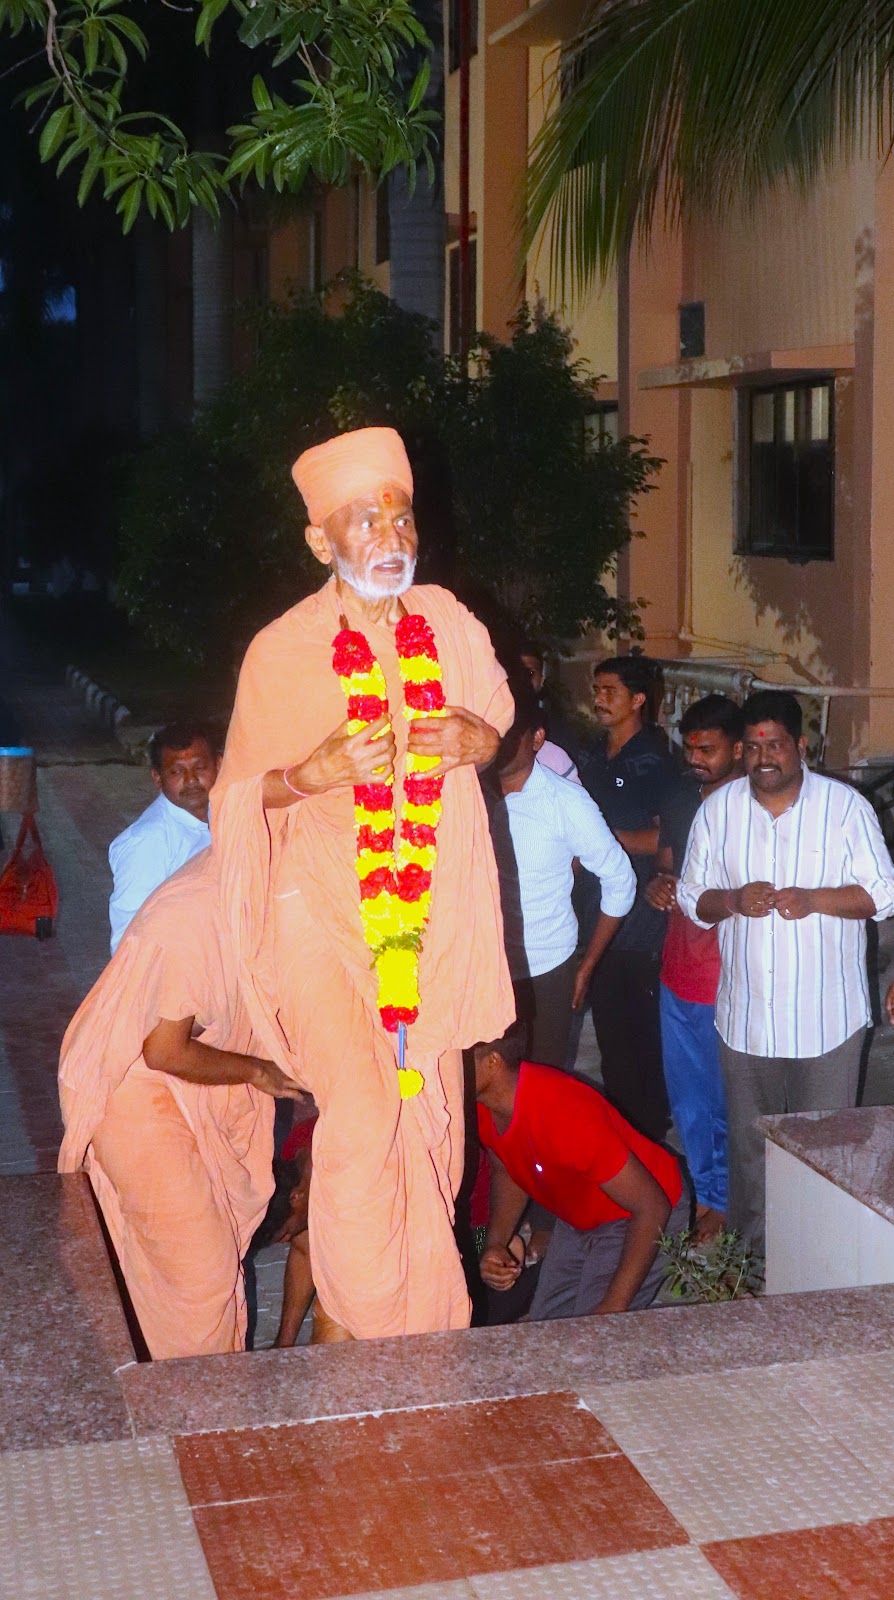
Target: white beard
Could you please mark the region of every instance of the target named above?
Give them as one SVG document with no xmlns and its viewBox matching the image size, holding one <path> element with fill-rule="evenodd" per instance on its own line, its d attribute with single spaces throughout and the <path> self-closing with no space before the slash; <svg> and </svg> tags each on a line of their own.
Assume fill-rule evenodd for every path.
<svg viewBox="0 0 894 1600">
<path fill-rule="evenodd" d="M 340 561 L 332 556 L 332 571 L 361 598 L 370 602 L 400 596 L 412 586 L 416 564 L 415 558 L 402 556 L 402 570 L 391 575 L 386 579 L 375 579 L 369 576 L 365 568 L 354 567 L 351 563 Z"/>
</svg>

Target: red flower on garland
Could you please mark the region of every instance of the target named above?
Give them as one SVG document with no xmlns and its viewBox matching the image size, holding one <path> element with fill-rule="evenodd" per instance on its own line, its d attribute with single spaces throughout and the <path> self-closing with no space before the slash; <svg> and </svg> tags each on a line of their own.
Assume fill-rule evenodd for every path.
<svg viewBox="0 0 894 1600">
<path fill-rule="evenodd" d="M 407 843 L 417 847 L 427 847 L 436 845 L 436 830 L 431 824 L 427 824 L 404 821 L 401 826 L 401 836 Z"/>
<path fill-rule="evenodd" d="M 405 780 L 405 792 L 407 801 L 414 805 L 422 806 L 432 804 L 441 798 L 443 787 L 443 776 L 432 776 L 421 774 L 408 774 Z"/>
<path fill-rule="evenodd" d="M 373 812 L 390 810 L 393 802 L 393 792 L 390 785 L 382 783 L 376 784 L 358 785 L 354 787 L 354 804 L 367 810 Z"/>
<path fill-rule="evenodd" d="M 370 695 L 349 695 L 348 700 L 348 718 L 366 723 L 372 723 L 382 716 L 387 709 L 387 703 L 380 696 Z"/>
<path fill-rule="evenodd" d="M 398 654 L 403 657 L 424 656 L 434 661 L 438 660 L 437 649 L 432 629 L 423 616 L 417 614 L 407 614 L 400 619 L 395 629 L 395 641 Z"/>
<path fill-rule="evenodd" d="M 360 881 L 360 900 L 374 899 L 383 892 L 394 892 L 395 886 L 393 873 L 389 867 L 381 867 L 374 870 Z"/>
<path fill-rule="evenodd" d="M 375 853 L 384 853 L 392 850 L 394 842 L 394 829 L 376 830 L 368 825 L 362 825 L 357 831 L 357 850 L 369 850 Z"/>
<path fill-rule="evenodd" d="M 343 628 L 334 640 L 333 667 L 338 677 L 349 677 L 356 672 L 361 673 L 369 671 L 375 663 L 375 658 L 366 637 L 361 633 Z"/>
<path fill-rule="evenodd" d="M 391 1033 L 396 1033 L 401 1022 L 410 1027 L 418 1018 L 418 1007 L 409 1008 L 386 1005 L 380 1008 L 380 1015 L 384 1028 Z"/>
<path fill-rule="evenodd" d="M 433 680 L 424 683 L 409 682 L 404 685 L 405 702 L 408 706 L 422 712 L 429 712 L 443 709 L 446 703 L 442 683 Z"/>
<path fill-rule="evenodd" d="M 396 874 L 397 892 L 400 899 L 406 902 L 417 902 L 423 893 L 431 888 L 432 880 L 432 872 L 414 863 L 409 863 Z"/>
</svg>

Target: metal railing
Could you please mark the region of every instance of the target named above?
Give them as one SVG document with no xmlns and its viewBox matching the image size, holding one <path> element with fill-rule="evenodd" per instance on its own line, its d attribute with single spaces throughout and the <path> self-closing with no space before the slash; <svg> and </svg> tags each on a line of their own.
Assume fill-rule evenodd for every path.
<svg viewBox="0 0 894 1600">
<path fill-rule="evenodd" d="M 656 660 L 664 681 L 663 718 L 672 740 L 688 704 L 708 693 L 723 693 L 740 702 L 754 692 L 766 689 L 790 692 L 806 705 L 805 728 L 808 739 L 808 761 L 817 769 L 851 784 L 870 801 L 878 817 L 888 847 L 894 854 L 894 760 L 883 758 L 844 769 L 830 768 L 825 761 L 831 705 L 834 699 L 866 697 L 873 692 L 834 685 L 805 685 L 801 683 L 769 682 L 748 667 L 726 660 Z"/>
<path fill-rule="evenodd" d="M 894 757 L 879 757 L 844 769 L 830 768 L 825 762 L 832 702 L 843 699 L 893 698 L 894 691 L 848 686 L 771 681 L 747 664 L 731 661 L 729 657 L 670 659 L 651 657 L 663 679 L 662 720 L 673 743 L 679 743 L 678 725 L 689 704 L 709 693 L 722 693 L 741 703 L 749 694 L 766 689 L 793 693 L 804 707 L 809 761 L 812 767 L 850 783 L 870 801 L 877 814 L 889 849 L 894 853 Z M 560 660 L 579 663 L 601 659 L 597 652 L 582 650 L 561 654 Z"/>
</svg>

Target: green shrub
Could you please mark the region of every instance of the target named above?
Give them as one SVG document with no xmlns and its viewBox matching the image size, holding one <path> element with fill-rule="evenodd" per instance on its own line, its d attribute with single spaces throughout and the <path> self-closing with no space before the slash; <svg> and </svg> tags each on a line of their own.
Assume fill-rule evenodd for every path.
<svg viewBox="0 0 894 1600">
<path fill-rule="evenodd" d="M 430 325 L 355 277 L 338 286 L 343 305 L 336 316 L 310 297 L 254 314 L 257 359 L 249 371 L 233 379 L 188 433 L 162 438 L 132 460 L 119 506 L 120 590 L 130 617 L 153 642 L 194 660 L 217 659 L 319 584 L 322 573 L 305 550 L 303 509 L 288 468 L 300 451 L 343 428 L 391 424 L 404 435 L 417 477 L 417 514 L 421 532 L 420 580 L 445 581 L 467 594 L 486 591 L 524 628 L 567 637 L 592 622 L 611 629 L 621 614 L 602 582 L 630 535 L 628 510 L 660 465 L 637 440 L 588 448 L 583 420 L 593 407 L 595 388 L 582 364 L 573 360 L 571 335 L 541 309 L 523 309 L 507 345 L 481 340 L 469 375 L 435 349 Z"/>
</svg>

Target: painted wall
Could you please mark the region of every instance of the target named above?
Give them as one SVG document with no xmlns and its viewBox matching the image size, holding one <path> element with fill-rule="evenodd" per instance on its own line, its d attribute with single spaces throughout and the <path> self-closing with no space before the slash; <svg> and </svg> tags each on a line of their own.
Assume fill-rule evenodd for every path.
<svg viewBox="0 0 894 1600">
<path fill-rule="evenodd" d="M 588 362 L 593 375 L 615 385 L 618 375 L 618 319 L 617 280 L 614 274 L 583 297 L 575 299 L 569 294 L 565 300 L 557 293 L 551 293 L 548 230 L 542 228 L 527 260 L 526 289 L 530 300 L 541 295 L 571 330 L 576 341 L 579 355 Z M 542 125 L 550 95 L 558 58 L 557 47 L 539 47 L 528 51 L 528 131 L 532 141 Z"/>
<path fill-rule="evenodd" d="M 688 449 L 686 400 L 679 389 L 647 390 L 639 387 L 638 374 L 647 367 L 672 363 L 678 351 L 678 308 L 682 291 L 682 244 L 678 238 L 658 236 L 649 255 L 631 255 L 628 286 L 623 285 L 619 313 L 619 409 L 621 430 L 647 439 L 650 452 L 664 460 L 655 490 L 640 500 L 632 524 L 646 536 L 634 539 L 619 563 L 619 592 L 646 600 L 641 617 L 646 631 L 645 648 L 658 656 L 677 655 L 683 603 L 685 506 L 683 502 Z"/>
<path fill-rule="evenodd" d="M 767 657 L 765 675 L 783 680 L 803 677 L 823 682 L 852 683 L 862 670 L 857 641 L 861 619 L 855 576 L 856 556 L 848 470 L 852 443 L 853 381 L 845 378 L 836 385 L 838 475 L 836 481 L 836 560 L 799 565 L 777 558 L 743 556 L 735 553 L 734 481 L 736 393 L 728 387 L 691 390 L 686 397 L 690 409 L 689 510 L 685 558 L 687 602 L 682 628 L 698 655 L 731 653 L 759 664 L 762 653 Z"/>
<path fill-rule="evenodd" d="M 853 248 L 856 228 L 854 173 L 845 168 L 834 176 L 821 181 L 806 199 L 782 190 L 749 212 L 732 213 L 723 223 L 693 223 L 687 228 L 684 298 L 706 301 L 706 355 L 725 356 L 770 350 L 803 348 L 849 342 L 853 337 Z"/>
</svg>

